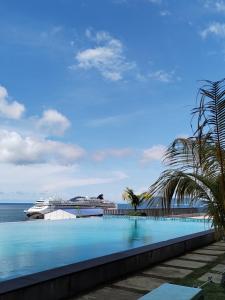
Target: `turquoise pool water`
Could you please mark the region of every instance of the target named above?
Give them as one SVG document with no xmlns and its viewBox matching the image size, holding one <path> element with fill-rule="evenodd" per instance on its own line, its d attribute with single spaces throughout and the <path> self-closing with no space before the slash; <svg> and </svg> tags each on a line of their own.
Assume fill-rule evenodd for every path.
<svg viewBox="0 0 225 300">
<path fill-rule="evenodd" d="M 101 218 L 88 218 L 58 221 L 36 221 L 22 222 L 0 223 L 0 281 L 49 269 L 121 251 L 181 236 L 206 230 L 210 227 L 208 223 L 200 222 L 186 222 L 178 220 L 157 220 L 146 218 L 103 217 Z"/>
</svg>

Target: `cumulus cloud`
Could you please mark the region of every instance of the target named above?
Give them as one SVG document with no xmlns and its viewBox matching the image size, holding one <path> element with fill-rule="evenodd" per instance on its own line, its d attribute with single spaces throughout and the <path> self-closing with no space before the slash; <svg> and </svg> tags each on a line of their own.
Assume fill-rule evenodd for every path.
<svg viewBox="0 0 225 300">
<path fill-rule="evenodd" d="M 0 115 L 7 118 L 14 119 L 20 119 L 25 110 L 25 109 L 24 105 L 16 101 L 14 101 L 10 102 L 6 88 L 2 86 L 0 86 Z"/>
<path fill-rule="evenodd" d="M 62 114 L 56 110 L 52 109 L 50 109 L 44 111 L 42 117 L 39 119 L 37 124 L 40 129 L 42 129 L 48 133 L 54 135 L 62 135 L 70 126 L 70 121 Z"/>
<path fill-rule="evenodd" d="M 112 81 L 117 81 L 123 79 L 125 73 L 135 67 L 135 63 L 127 61 L 124 51 L 124 47 L 121 41 L 113 37 L 107 32 L 103 31 L 99 31 L 95 33 L 91 30 L 89 28 L 86 32 L 86 37 L 95 44 L 93 47 L 78 52 L 75 57 L 77 63 L 75 67 L 86 70 L 94 69 L 98 71 L 105 78 Z"/>
<path fill-rule="evenodd" d="M 120 149 L 108 149 L 96 151 L 93 155 L 93 159 L 97 161 L 102 161 L 109 157 L 112 157 L 123 158 L 131 155 L 133 151 L 129 148 L 122 148 Z"/>
<path fill-rule="evenodd" d="M 28 136 L 24 137 L 20 134 L 14 131 L 0 130 L 0 163 L 25 164 L 33 164 L 49 162 L 55 162 L 63 164 L 67 164 L 72 163 L 78 159 L 84 156 L 85 152 L 81 147 L 56 141 L 44 139 L 40 139 Z"/>
<path fill-rule="evenodd" d="M 165 153 L 166 149 L 167 148 L 163 145 L 155 145 L 149 148 L 144 150 L 142 154 L 141 162 L 146 163 L 154 161 L 160 161 Z"/>
<path fill-rule="evenodd" d="M 204 39 L 208 37 L 209 35 L 213 35 L 221 38 L 225 38 L 225 23 L 213 22 L 215 23 L 210 24 L 210 25 L 200 32 L 201 37 Z"/>
</svg>

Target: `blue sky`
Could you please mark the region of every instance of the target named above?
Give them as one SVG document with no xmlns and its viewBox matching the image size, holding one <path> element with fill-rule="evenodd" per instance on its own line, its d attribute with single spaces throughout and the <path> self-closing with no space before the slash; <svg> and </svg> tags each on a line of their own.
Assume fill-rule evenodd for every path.
<svg viewBox="0 0 225 300">
<path fill-rule="evenodd" d="M 25 1 L 1 0 L 0 5 L 0 175 L 0 201 L 33 201 L 42 196 L 55 194 L 65 198 L 79 194 L 86 195 L 96 195 L 102 192 L 109 200 L 120 201 L 122 192 L 126 186 L 133 187 L 136 192 L 142 192 L 156 179 L 162 169 L 161 158 L 165 149 L 175 137 L 190 135 L 190 112 L 196 102 L 197 89 L 202 79 L 218 80 L 224 78 L 225 56 L 225 1 L 219 0 L 94 0 L 53 0 Z"/>
</svg>

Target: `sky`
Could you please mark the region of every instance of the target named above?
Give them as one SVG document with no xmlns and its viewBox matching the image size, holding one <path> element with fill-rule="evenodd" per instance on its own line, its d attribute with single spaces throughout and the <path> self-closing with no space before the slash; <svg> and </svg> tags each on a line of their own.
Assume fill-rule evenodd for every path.
<svg viewBox="0 0 225 300">
<path fill-rule="evenodd" d="M 144 192 L 157 178 L 164 167 L 162 160 L 166 147 L 177 137 L 191 135 L 191 110 L 196 104 L 197 91 L 204 79 L 219 80 L 224 77 L 225 59 L 225 1 L 220 0 L 70 0 L 0 0 L 0 202 L 33 202 L 39 198 L 54 195 L 67 199 L 76 195 L 93 196 L 103 193 L 107 200 L 121 202 L 121 194 L 126 187 L 132 187 L 136 193 Z"/>
</svg>

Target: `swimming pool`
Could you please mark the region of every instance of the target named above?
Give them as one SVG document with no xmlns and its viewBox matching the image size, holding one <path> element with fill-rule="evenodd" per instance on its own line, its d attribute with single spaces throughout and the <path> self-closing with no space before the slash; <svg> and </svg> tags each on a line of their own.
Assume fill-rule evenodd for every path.
<svg viewBox="0 0 225 300">
<path fill-rule="evenodd" d="M 0 223 L 0 281 L 18 277 L 61 266 L 113 253 L 178 237 L 202 231 L 209 229 L 210 225 L 204 222 L 187 222 L 179 220 L 163 219 L 157 220 L 150 218 L 145 218 L 104 217 L 100 218 L 84 218 L 71 220 L 55 221 L 36 221 L 5 223 Z"/>
</svg>

